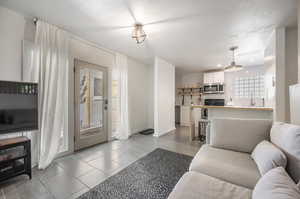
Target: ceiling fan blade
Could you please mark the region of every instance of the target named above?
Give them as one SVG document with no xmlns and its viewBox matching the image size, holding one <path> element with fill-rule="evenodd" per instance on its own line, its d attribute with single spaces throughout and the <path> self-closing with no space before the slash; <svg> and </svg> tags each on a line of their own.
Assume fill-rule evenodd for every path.
<svg viewBox="0 0 300 199">
<path fill-rule="evenodd" d="M 197 13 L 195 14 L 189 15 L 178 17 L 177 17 L 166 19 L 161 20 L 147 23 L 143 24 L 144 26 L 147 25 L 153 25 L 167 23 L 178 22 L 176 21 L 186 20 L 192 18 L 194 18 L 202 16 L 201 14 Z"/>
<path fill-rule="evenodd" d="M 124 3 L 129 13 L 133 19 L 136 24 L 138 22 L 136 17 L 132 9 L 132 7 L 128 1 L 127 0 L 123 0 Z"/>
<path fill-rule="evenodd" d="M 105 26 L 89 27 L 73 28 L 71 29 L 76 30 L 83 32 L 98 32 L 111 31 L 116 30 L 127 29 L 135 27 L 132 25 L 128 26 Z"/>
</svg>

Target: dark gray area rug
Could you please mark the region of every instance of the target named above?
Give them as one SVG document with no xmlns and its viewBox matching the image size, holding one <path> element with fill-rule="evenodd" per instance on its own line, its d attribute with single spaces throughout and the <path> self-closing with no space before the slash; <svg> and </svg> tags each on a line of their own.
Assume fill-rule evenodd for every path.
<svg viewBox="0 0 300 199">
<path fill-rule="evenodd" d="M 180 154 L 162 149 L 157 149 L 133 163 L 113 176 L 109 178 L 78 198 L 79 199 L 166 199 L 182 175 L 187 171 L 192 158 L 191 156 Z"/>
</svg>

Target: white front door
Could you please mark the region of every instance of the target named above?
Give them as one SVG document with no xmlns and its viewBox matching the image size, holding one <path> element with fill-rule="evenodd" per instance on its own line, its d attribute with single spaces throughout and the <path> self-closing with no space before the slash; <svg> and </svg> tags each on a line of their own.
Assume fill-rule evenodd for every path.
<svg viewBox="0 0 300 199">
<path fill-rule="evenodd" d="M 75 132 L 75 150 L 77 150 L 107 141 L 108 140 L 107 123 L 107 85 L 107 68 L 92 64 L 82 61 L 75 59 Z"/>
</svg>

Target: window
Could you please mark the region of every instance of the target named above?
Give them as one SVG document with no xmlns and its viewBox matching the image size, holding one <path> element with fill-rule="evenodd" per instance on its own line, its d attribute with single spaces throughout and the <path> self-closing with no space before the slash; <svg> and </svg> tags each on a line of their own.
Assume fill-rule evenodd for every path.
<svg viewBox="0 0 300 199">
<path fill-rule="evenodd" d="M 264 76 L 260 75 L 258 76 L 244 77 L 236 78 L 234 82 L 235 97 L 242 98 L 263 98 L 264 96 L 265 87 L 264 84 Z"/>
<path fill-rule="evenodd" d="M 103 112 L 104 108 L 103 101 L 104 101 L 103 96 L 103 72 L 87 68 L 83 68 L 85 69 L 80 69 L 80 135 L 85 136 L 91 133 L 87 129 L 98 128 L 103 128 Z"/>
</svg>

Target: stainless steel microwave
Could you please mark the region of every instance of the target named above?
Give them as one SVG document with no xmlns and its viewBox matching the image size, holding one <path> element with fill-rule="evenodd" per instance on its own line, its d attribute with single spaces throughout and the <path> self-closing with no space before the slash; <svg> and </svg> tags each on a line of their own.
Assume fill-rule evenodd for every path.
<svg viewBox="0 0 300 199">
<path fill-rule="evenodd" d="M 204 94 L 223 94 L 224 92 L 224 84 L 206 84 L 205 86 L 204 84 L 203 90 Z"/>
</svg>

